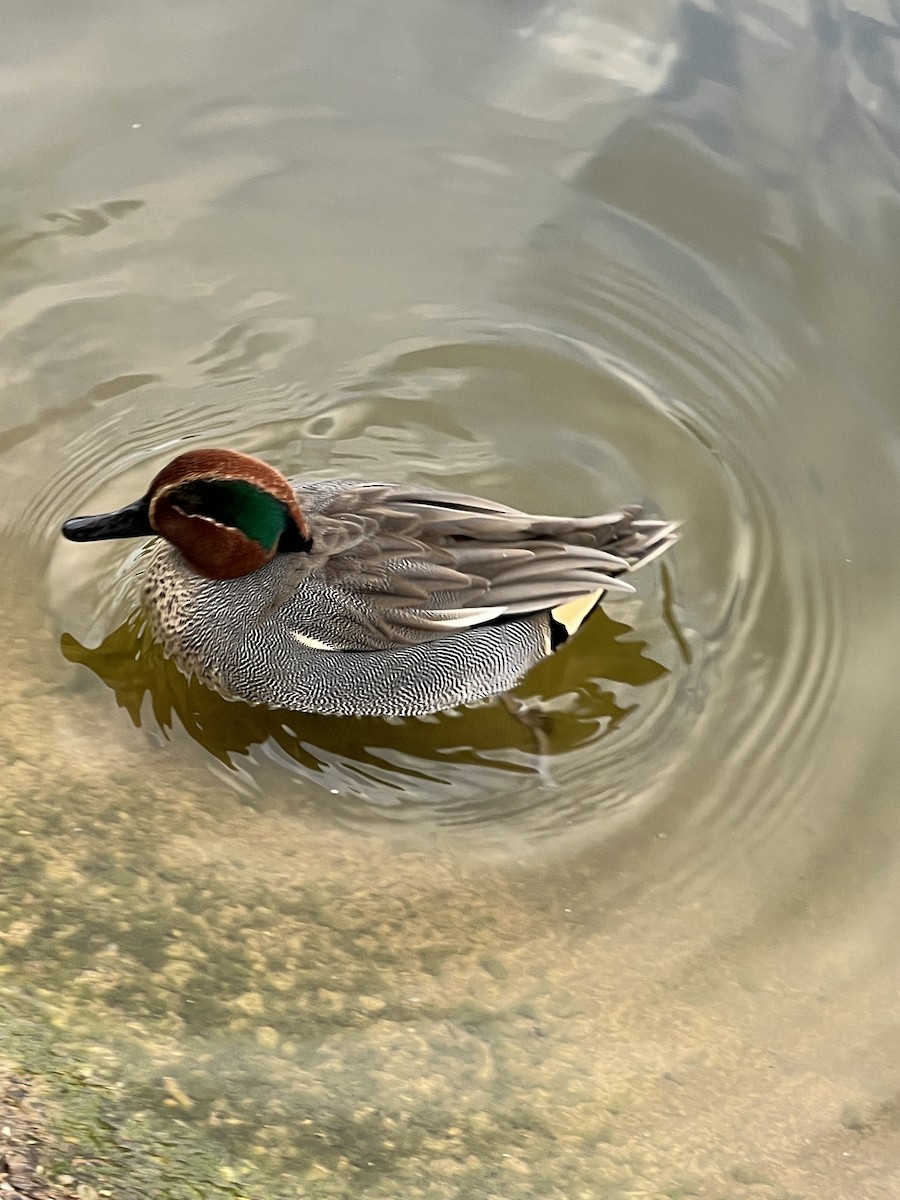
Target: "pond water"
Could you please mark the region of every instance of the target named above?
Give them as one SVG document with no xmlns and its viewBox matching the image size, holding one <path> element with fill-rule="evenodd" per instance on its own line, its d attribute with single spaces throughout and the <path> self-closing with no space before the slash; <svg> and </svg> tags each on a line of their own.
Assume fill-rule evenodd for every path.
<svg viewBox="0 0 900 1200">
<path fill-rule="evenodd" d="M 87 1197 L 516 1197 L 890 1198 L 900 1193 L 900 740 L 896 737 L 900 681 L 900 283 L 900 12 L 889 2 L 419 0 L 415 3 L 164 0 L 151 4 L 13 3 L 0 56 L 4 176 L 0 196 L 0 508 L 3 572 L 0 990 L 4 1070 L 29 1078 L 46 1111 L 46 1178 Z M 271 712 L 221 700 L 164 663 L 134 617 L 140 546 L 64 544 L 61 520 L 134 500 L 160 466 L 191 443 L 255 452 L 289 474 L 412 481 L 479 493 L 535 511 L 593 514 L 630 501 L 683 522 L 683 540 L 518 689 L 549 723 L 550 771 L 541 773 L 530 733 L 496 702 L 426 720 L 353 721 Z"/>
</svg>

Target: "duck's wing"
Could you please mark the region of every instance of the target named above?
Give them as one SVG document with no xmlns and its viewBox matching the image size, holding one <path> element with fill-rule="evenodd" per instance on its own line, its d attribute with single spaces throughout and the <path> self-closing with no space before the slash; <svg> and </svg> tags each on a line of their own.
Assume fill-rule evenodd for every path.
<svg viewBox="0 0 900 1200">
<path fill-rule="evenodd" d="M 347 608 L 347 638 L 357 649 L 423 642 L 454 631 L 522 615 L 554 610 L 572 601 L 606 591 L 629 592 L 634 590 L 621 576 L 667 547 L 676 536 L 673 524 L 641 518 L 641 508 L 631 507 L 597 517 L 581 518 L 531 515 L 495 502 L 455 493 L 376 484 L 347 484 L 308 514 L 313 545 L 310 555 L 298 555 L 304 575 Z"/>
</svg>

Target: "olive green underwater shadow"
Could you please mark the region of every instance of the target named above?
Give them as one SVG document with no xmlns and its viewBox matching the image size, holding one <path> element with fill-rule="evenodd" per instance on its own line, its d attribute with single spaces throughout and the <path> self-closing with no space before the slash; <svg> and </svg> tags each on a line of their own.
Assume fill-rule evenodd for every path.
<svg viewBox="0 0 900 1200">
<path fill-rule="evenodd" d="M 156 723 L 168 737 L 178 722 L 192 739 L 226 766 L 235 769 L 252 748 L 271 742 L 313 777 L 319 777 L 338 760 L 360 770 L 375 769 L 382 787 L 393 778 L 398 791 L 416 792 L 416 783 L 461 765 L 487 767 L 499 775 L 537 776 L 538 762 L 533 731 L 497 698 L 425 717 L 382 718 L 326 716 L 258 706 L 220 696 L 195 679 L 182 674 L 152 638 L 139 611 L 112 632 L 95 648 L 84 647 L 72 634 L 63 633 L 59 647 L 67 661 L 87 667 L 110 688 L 137 728 Z M 623 702 L 608 685 L 615 682 L 642 689 L 669 674 L 668 668 L 646 655 L 647 642 L 631 636 L 632 628 L 598 609 L 574 639 L 534 669 L 512 694 L 528 709 L 564 697 L 545 715 L 546 753 L 553 759 L 615 732 L 640 706 L 636 701 Z"/>
</svg>

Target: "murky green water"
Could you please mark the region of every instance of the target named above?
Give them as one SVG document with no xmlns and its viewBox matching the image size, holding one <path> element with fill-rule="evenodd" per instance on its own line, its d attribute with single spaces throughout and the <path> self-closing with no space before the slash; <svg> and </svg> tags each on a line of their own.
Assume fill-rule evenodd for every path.
<svg viewBox="0 0 900 1200">
<path fill-rule="evenodd" d="M 669 1197 L 887 1200 L 900 1192 L 900 806 L 900 607 L 900 408 L 898 404 L 900 21 L 891 4 L 522 2 L 98 4 L 14 4 L 0 53 L 4 174 L 0 200 L 0 525 L 4 622 L 0 885 L 0 1000 L 5 1068 L 28 1076 L 46 1104 L 47 1176 L 118 1197 Z M 421 722 L 342 721 L 269 713 L 223 702 L 169 669 L 131 620 L 140 548 L 63 544 L 61 519 L 129 501 L 188 438 L 259 453 L 287 472 L 407 480 L 463 488 L 538 511 L 593 512 L 632 500 L 684 521 L 684 541 L 519 690 L 550 714 L 553 786 L 539 776 L 529 735 L 497 704 Z"/>
</svg>

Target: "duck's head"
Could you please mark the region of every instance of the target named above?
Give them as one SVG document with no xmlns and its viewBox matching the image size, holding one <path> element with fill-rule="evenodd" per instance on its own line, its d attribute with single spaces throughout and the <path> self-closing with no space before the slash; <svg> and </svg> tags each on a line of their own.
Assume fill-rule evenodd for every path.
<svg viewBox="0 0 900 1200">
<path fill-rule="evenodd" d="M 179 455 L 156 475 L 142 499 L 108 514 L 72 518 L 64 523 L 61 533 L 72 542 L 161 535 L 176 547 L 196 572 L 210 579 L 229 579 L 249 574 L 265 565 L 279 552 L 307 551 L 312 547 L 308 527 L 289 482 L 280 472 L 256 458 L 234 451 L 218 449 L 195 449 Z"/>
</svg>

